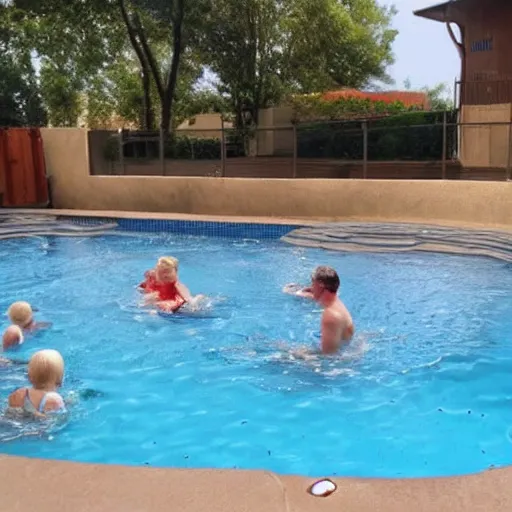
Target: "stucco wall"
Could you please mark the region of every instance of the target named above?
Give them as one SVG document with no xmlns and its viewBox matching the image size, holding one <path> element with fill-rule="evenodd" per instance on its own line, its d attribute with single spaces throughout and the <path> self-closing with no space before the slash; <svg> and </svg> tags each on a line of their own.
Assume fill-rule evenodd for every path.
<svg viewBox="0 0 512 512">
<path fill-rule="evenodd" d="M 189 213 L 215 215 L 302 217 L 323 217 L 336 218 L 357 217 L 370 219 L 418 221 L 422 220 L 496 224 L 512 226 L 512 183 L 455 181 L 422 181 L 390 180 L 260 179 L 175 177 L 90 176 L 87 146 L 87 131 L 78 129 L 42 129 L 47 166 L 51 176 L 53 199 L 55 208 Z"/>
</svg>

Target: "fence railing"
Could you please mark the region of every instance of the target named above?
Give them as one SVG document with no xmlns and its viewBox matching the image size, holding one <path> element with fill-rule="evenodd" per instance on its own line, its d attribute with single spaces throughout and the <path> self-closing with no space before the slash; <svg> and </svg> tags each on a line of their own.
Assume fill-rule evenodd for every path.
<svg viewBox="0 0 512 512">
<path fill-rule="evenodd" d="M 335 178 L 373 178 L 378 177 L 436 179 L 472 178 L 464 169 L 473 169 L 475 179 L 512 180 L 512 122 L 449 122 L 446 114 L 440 123 L 401 125 L 376 124 L 371 121 L 353 122 L 328 122 L 257 128 L 249 134 L 242 134 L 233 129 L 203 129 L 178 133 L 171 140 L 158 132 L 89 132 L 91 174 L 230 177 Z"/>
</svg>

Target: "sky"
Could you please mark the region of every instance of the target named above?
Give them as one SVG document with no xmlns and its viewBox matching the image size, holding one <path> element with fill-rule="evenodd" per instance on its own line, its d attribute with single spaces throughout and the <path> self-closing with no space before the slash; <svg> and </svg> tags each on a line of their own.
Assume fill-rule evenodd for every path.
<svg viewBox="0 0 512 512">
<path fill-rule="evenodd" d="M 409 78 L 413 90 L 427 86 L 432 87 L 440 83 L 447 83 L 453 91 L 453 82 L 460 72 L 460 59 L 456 49 L 449 36 L 445 24 L 414 16 L 412 11 L 440 3 L 442 0 L 380 0 L 382 5 L 394 5 L 399 11 L 394 20 L 394 26 L 399 32 L 394 44 L 395 64 L 389 68 L 389 73 L 396 82 L 394 87 L 398 89 L 403 88 L 403 82 Z"/>
</svg>

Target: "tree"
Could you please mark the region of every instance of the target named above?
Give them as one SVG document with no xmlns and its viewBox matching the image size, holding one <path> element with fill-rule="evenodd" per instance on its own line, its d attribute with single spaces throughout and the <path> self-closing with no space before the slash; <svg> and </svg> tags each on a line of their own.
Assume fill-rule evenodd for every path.
<svg viewBox="0 0 512 512">
<path fill-rule="evenodd" d="M 386 83 L 392 81 L 385 70 L 393 62 L 392 45 L 398 31 L 389 27 L 396 12 L 393 7 L 382 7 L 374 0 L 320 0 L 313 2 L 306 0 L 289 0 L 289 9 L 283 22 L 289 42 L 286 55 L 291 81 L 296 83 L 301 93 L 319 92 L 338 87 L 361 88 L 367 86 L 370 81 L 377 80 Z"/>
<path fill-rule="evenodd" d="M 313 2 L 309 0 L 217 0 L 214 9 L 208 12 L 205 21 L 206 27 L 200 45 L 203 60 L 219 77 L 221 92 L 230 96 L 236 119 L 236 124 L 240 127 L 258 123 L 258 110 L 278 103 L 289 92 L 317 92 L 340 86 L 361 87 L 373 79 L 388 79 L 385 70 L 392 61 L 391 45 L 397 33 L 389 27 L 395 10 L 378 6 L 375 0 L 320 0 Z"/>
<path fill-rule="evenodd" d="M 33 67 L 24 68 L 10 55 L 0 50 L 0 126 L 45 126 L 47 122 L 47 118 L 45 110 L 43 106 L 39 88 L 36 80 L 36 76 Z"/>
<path fill-rule="evenodd" d="M 437 111 L 446 111 L 453 110 L 455 107 L 452 94 L 453 94 L 449 85 L 445 83 L 440 83 L 435 86 L 431 88 L 427 87 L 422 88 L 422 91 L 425 92 L 428 96 L 431 109 Z"/>
<path fill-rule="evenodd" d="M 94 77 L 110 62 L 116 61 L 121 52 L 125 43 L 125 34 L 116 8 L 111 1 L 95 0 L 46 0 L 42 3 L 38 0 L 14 0 L 5 7 L 10 26 L 15 28 L 19 36 L 17 45 L 29 55 L 35 55 L 41 62 L 40 82 L 42 98 L 48 110 L 51 123 L 55 126 L 75 126 L 84 104 L 84 98 Z"/>
<path fill-rule="evenodd" d="M 21 43 L 20 34 L 16 27 L 16 20 L 12 18 L 10 9 L 5 4 L 0 4 L 0 126 L 44 126 L 47 122 L 46 113 L 43 107 L 35 70 L 32 62 L 30 53 Z"/>
<path fill-rule="evenodd" d="M 161 106 L 160 115 L 160 126 L 164 133 L 168 134 L 173 124 L 171 116 L 177 90 L 180 66 L 183 60 L 192 58 L 192 42 L 194 38 L 194 32 L 201 26 L 200 22 L 204 10 L 209 4 L 200 0 L 131 0 L 117 0 L 129 37 L 130 42 L 141 63 L 144 76 L 151 76 L 155 84 Z M 142 19 L 142 13 L 148 13 L 156 25 L 158 35 L 166 38 L 169 50 L 167 55 L 160 61 L 157 57 L 155 46 L 151 44 L 151 33 Z"/>
<path fill-rule="evenodd" d="M 87 123 L 90 128 L 109 128 L 114 118 L 121 119 L 128 124 L 139 126 L 146 130 L 154 129 L 154 114 L 153 99 L 154 95 L 149 82 L 147 92 L 144 89 L 140 66 L 134 55 L 130 52 L 107 67 L 92 80 L 87 95 Z"/>
<path fill-rule="evenodd" d="M 420 89 L 420 91 L 426 93 L 428 97 L 431 110 L 438 111 L 446 111 L 453 110 L 455 106 L 450 86 L 446 83 L 440 83 L 432 87 L 425 86 Z M 412 85 L 411 81 L 408 77 L 403 83 L 405 90 L 412 90 Z"/>
</svg>

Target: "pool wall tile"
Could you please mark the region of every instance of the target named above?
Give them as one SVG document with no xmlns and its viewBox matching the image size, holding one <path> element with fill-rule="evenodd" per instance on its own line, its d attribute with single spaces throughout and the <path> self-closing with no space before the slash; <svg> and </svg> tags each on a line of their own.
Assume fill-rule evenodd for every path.
<svg viewBox="0 0 512 512">
<path fill-rule="evenodd" d="M 229 222 L 177 220 L 106 218 L 78 217 L 64 216 L 60 219 L 82 226 L 94 226 L 106 223 L 117 223 L 117 230 L 129 232 L 175 233 L 177 234 L 229 238 L 278 239 L 300 226 L 294 225 Z"/>
</svg>

